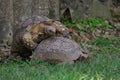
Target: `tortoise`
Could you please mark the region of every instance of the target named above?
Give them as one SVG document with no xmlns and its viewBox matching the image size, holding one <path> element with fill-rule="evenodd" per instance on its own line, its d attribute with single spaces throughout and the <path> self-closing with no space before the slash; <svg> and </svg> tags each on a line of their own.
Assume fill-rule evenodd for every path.
<svg viewBox="0 0 120 80">
<path fill-rule="evenodd" d="M 44 16 L 32 16 L 32 17 L 27 19 L 20 24 L 19 28 L 24 27 L 28 26 L 27 27 L 27 31 L 28 30 L 32 27 L 29 25 L 32 25 L 38 23 L 44 23 L 40 25 L 45 25 L 43 26 L 47 25 L 51 26 L 56 29 L 56 33 L 58 37 L 58 35 L 65 37 L 67 36 L 68 38 L 69 31 L 70 30 L 61 23 L 61 22 L 53 20 L 54 19 L 49 19 L 48 17 Z M 32 28 L 31 30 L 33 30 Z"/>
<path fill-rule="evenodd" d="M 11 51 L 11 55 L 14 57 L 15 56 L 28 57 L 33 54 L 32 53 L 32 52 L 42 40 L 46 39 L 52 36 L 55 36 L 56 34 L 60 34 L 65 36 L 69 34 L 69 32 L 67 28 L 62 24 L 61 24 L 57 21 L 52 20 L 45 16 L 33 16 L 20 23 L 20 24 L 16 29 L 15 33 L 13 35 L 13 39 Z"/>
<path fill-rule="evenodd" d="M 46 39 L 40 42 L 38 46 L 35 50 L 33 55 L 30 57 L 33 59 L 41 60 L 43 61 L 47 61 L 53 64 L 60 63 L 75 63 L 73 62 L 81 58 L 84 59 L 82 58 L 86 59 L 87 58 L 87 54 L 82 53 L 81 48 L 76 42 L 70 39 L 62 37 L 52 37 L 47 39 Z"/>
</svg>

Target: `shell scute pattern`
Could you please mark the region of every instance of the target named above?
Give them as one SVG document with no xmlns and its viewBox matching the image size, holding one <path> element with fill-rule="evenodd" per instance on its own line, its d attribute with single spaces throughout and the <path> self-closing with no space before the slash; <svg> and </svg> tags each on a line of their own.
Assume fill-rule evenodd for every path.
<svg viewBox="0 0 120 80">
<path fill-rule="evenodd" d="M 52 37 L 50 38 L 49 38 L 45 40 L 42 41 L 35 50 L 35 52 L 33 56 L 33 58 L 36 58 L 42 60 L 56 61 L 60 62 L 58 61 L 62 62 L 67 61 L 67 62 L 71 61 L 69 62 L 76 60 L 82 55 L 84 56 L 79 45 L 75 42 L 72 40 L 62 37 Z"/>
</svg>

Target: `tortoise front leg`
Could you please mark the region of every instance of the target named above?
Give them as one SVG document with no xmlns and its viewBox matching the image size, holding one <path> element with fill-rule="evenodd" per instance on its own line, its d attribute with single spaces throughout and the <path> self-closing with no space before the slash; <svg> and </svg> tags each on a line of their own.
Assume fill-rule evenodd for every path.
<svg viewBox="0 0 120 80">
<path fill-rule="evenodd" d="M 22 40 L 23 38 L 23 46 L 24 44 L 26 48 L 31 49 L 35 49 L 36 48 L 38 44 L 37 43 L 33 41 L 33 35 L 30 33 L 28 32 L 24 34 Z"/>
</svg>

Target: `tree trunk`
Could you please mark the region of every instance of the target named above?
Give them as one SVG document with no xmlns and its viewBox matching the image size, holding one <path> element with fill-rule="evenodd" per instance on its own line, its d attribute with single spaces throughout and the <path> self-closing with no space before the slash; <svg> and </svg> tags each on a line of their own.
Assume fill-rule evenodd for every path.
<svg viewBox="0 0 120 80">
<path fill-rule="evenodd" d="M 13 21 L 14 30 L 15 30 L 19 24 L 21 22 L 26 19 L 26 18 L 31 17 L 31 6 L 32 0 L 13 0 L 13 14 L 14 18 L 13 16 L 14 22 Z"/>
<path fill-rule="evenodd" d="M 13 11 L 12 7 L 13 9 L 12 4 L 12 0 L 0 0 L 0 54 L 6 52 L 4 53 L 8 53 L 9 52 L 10 46 L 12 39 L 12 34 L 13 26 L 12 28 L 13 20 Z"/>
</svg>

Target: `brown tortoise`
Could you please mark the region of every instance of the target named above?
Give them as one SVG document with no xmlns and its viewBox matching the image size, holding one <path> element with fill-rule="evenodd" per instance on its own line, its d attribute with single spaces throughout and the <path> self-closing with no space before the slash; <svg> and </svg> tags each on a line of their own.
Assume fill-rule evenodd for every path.
<svg viewBox="0 0 120 80">
<path fill-rule="evenodd" d="M 50 38 L 49 38 L 45 40 L 44 40 L 41 42 L 40 43 L 36 49 L 35 49 L 34 53 L 31 57 L 32 59 L 36 59 L 45 61 L 49 61 L 51 63 L 72 63 L 77 60 L 80 59 L 85 59 L 87 58 L 87 54 L 83 54 L 82 51 L 81 47 L 74 41 L 67 38 L 61 37 L 52 37 Z"/>
<path fill-rule="evenodd" d="M 13 36 L 13 42 L 11 52 L 12 50 L 11 55 L 14 56 L 18 56 L 18 55 L 22 57 L 28 57 L 32 54 L 32 50 L 34 50 L 39 43 L 43 40 L 52 36 L 58 35 L 59 36 L 67 36 L 69 34 L 68 27 L 67 29 L 64 25 L 57 21 L 55 21 L 46 17 L 47 16 L 34 16 L 30 18 L 29 18 L 22 22 L 15 32 Z"/>
</svg>

